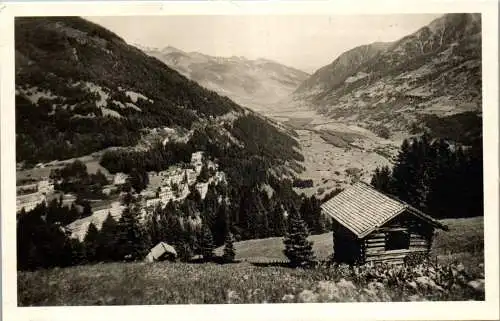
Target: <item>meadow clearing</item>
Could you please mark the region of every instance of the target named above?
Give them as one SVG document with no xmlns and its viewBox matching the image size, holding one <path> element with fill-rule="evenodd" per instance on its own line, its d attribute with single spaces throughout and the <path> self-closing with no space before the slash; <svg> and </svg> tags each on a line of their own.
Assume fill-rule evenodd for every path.
<svg viewBox="0 0 500 321">
<path fill-rule="evenodd" d="M 18 273 L 18 306 L 25 306 L 177 304 L 324 302 L 416 301 L 431 300 L 484 300 L 483 233 L 482 217 L 476 218 L 445 220 L 451 231 L 437 233 L 432 252 L 433 258 L 430 262 L 414 266 L 388 266 L 372 267 L 324 266 L 309 270 L 262 264 L 266 256 L 270 262 L 283 259 L 281 238 L 275 238 L 235 243 L 238 263 L 220 265 L 215 263 L 118 263 L 100 264 Z M 328 256 L 331 252 L 331 233 L 310 237 L 316 242 L 314 248 L 319 258 Z"/>
</svg>

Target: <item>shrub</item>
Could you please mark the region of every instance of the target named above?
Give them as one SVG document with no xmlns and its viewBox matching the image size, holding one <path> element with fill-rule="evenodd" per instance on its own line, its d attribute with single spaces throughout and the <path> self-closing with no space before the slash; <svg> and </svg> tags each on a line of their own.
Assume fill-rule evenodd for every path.
<svg viewBox="0 0 500 321">
<path fill-rule="evenodd" d="M 422 263 L 429 259 L 429 255 L 425 253 L 411 253 L 405 257 L 404 260 L 404 264 L 410 266 L 414 266 Z"/>
</svg>

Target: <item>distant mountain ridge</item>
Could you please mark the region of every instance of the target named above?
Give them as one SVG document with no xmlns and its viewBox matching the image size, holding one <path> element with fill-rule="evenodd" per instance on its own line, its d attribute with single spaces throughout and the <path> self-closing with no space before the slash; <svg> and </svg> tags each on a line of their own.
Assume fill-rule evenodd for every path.
<svg viewBox="0 0 500 321">
<path fill-rule="evenodd" d="M 228 57 L 216 57 L 196 52 L 186 52 L 170 46 L 160 49 L 147 48 L 139 46 L 146 53 L 160 60 L 183 75 L 206 88 L 227 96 L 239 104 L 251 107 L 256 104 L 268 104 L 277 102 L 292 93 L 310 74 L 299 70 L 268 59 L 261 58 L 253 60 L 238 56 Z"/>
<path fill-rule="evenodd" d="M 246 153 L 247 157 L 258 156 L 272 164 L 282 164 L 302 156 L 295 150 L 297 143 L 290 135 L 277 128 L 263 117 L 210 90 L 203 88 L 193 81 L 186 78 L 157 59 L 128 44 L 115 34 L 100 26 L 78 17 L 22 17 L 15 20 L 16 96 L 16 148 L 17 162 L 35 163 L 83 156 L 112 147 L 138 148 L 141 141 L 152 136 L 152 142 L 168 138 L 172 141 L 186 142 L 202 150 L 210 147 L 213 155 L 216 148 L 219 153 Z M 262 132 L 256 133 L 251 131 L 258 126 Z"/>
<path fill-rule="evenodd" d="M 386 130 L 407 132 L 418 120 L 421 115 L 429 115 L 445 116 L 468 111 L 481 111 L 482 72 L 481 67 L 481 14 L 446 14 L 415 32 L 392 43 L 375 43 L 358 47 L 345 52 L 330 64 L 318 70 L 300 85 L 293 95 L 294 100 L 308 102 L 313 108 L 330 117 L 345 122 L 351 122 L 376 131 Z"/>
</svg>

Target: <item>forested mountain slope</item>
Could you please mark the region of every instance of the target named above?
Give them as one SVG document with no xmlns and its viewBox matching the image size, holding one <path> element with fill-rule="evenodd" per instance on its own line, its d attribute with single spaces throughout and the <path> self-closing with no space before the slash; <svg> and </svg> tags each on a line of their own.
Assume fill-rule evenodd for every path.
<svg viewBox="0 0 500 321">
<path fill-rule="evenodd" d="M 300 154 L 294 149 L 297 145 L 294 139 L 271 124 L 261 116 L 239 106 L 232 101 L 200 86 L 167 66 L 157 59 L 147 55 L 111 32 L 97 25 L 77 17 L 17 18 L 15 24 L 17 161 L 31 163 L 76 157 L 98 151 L 113 146 L 134 146 L 154 128 L 170 128 L 169 134 L 179 140 L 187 141 L 196 133 L 211 139 L 212 144 L 221 148 L 234 148 L 254 156 L 263 157 L 275 164 L 301 158 Z"/>
</svg>

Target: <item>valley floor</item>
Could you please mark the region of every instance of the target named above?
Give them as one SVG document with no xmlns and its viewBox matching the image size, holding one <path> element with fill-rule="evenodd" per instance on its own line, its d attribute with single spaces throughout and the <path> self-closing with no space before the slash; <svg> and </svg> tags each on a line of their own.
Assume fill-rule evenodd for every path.
<svg viewBox="0 0 500 321">
<path fill-rule="evenodd" d="M 237 258 L 241 263 L 221 265 L 213 263 L 197 264 L 160 262 L 155 264 L 137 263 L 111 263 L 18 273 L 18 305 L 23 306 L 72 305 L 115 305 L 231 303 L 328 302 L 361 301 L 480 300 L 484 300 L 483 239 L 483 219 L 477 218 L 445 220 L 451 231 L 438 233 L 434 245 L 433 252 L 439 264 L 422 265 L 415 267 L 364 267 L 351 271 L 345 267 L 318 268 L 312 270 L 292 269 L 275 265 L 268 266 L 256 262 L 283 260 L 281 238 L 247 241 L 235 243 Z M 314 248 L 318 257 L 327 257 L 331 250 L 331 233 L 310 237 L 316 243 Z"/>
<path fill-rule="evenodd" d="M 375 168 L 392 164 L 392 159 L 397 153 L 402 141 L 401 137 L 394 137 L 390 140 L 379 137 L 370 131 L 357 125 L 336 121 L 318 113 L 310 106 L 298 101 L 284 101 L 279 103 L 268 105 L 261 109 L 255 109 L 275 121 L 295 130 L 300 147 L 305 159 L 302 164 L 306 170 L 298 175 L 303 179 L 313 179 L 314 187 L 297 189 L 297 193 L 303 193 L 308 196 L 315 195 L 322 197 L 336 189 L 348 186 L 355 180 L 360 179 L 369 183 Z"/>
</svg>

